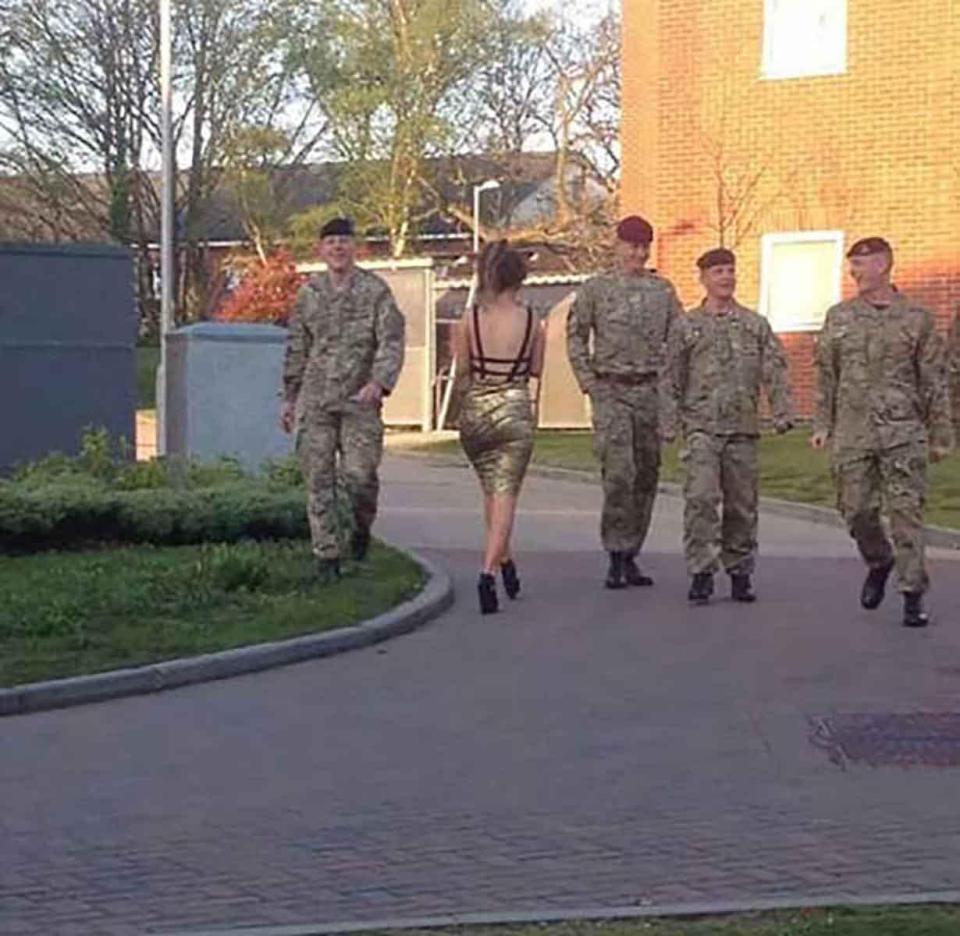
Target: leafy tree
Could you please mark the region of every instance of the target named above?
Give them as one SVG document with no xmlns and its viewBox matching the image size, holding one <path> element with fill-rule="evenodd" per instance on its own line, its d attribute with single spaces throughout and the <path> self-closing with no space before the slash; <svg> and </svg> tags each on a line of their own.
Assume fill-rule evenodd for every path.
<svg viewBox="0 0 960 936">
<path fill-rule="evenodd" d="M 382 231 L 388 236 L 394 257 L 404 253 L 422 215 L 425 182 L 429 181 L 427 158 L 451 153 L 464 143 L 466 127 L 474 131 L 468 104 L 475 76 L 491 49 L 491 25 L 511 15 L 511 0 L 330 0 L 328 13 L 313 37 L 310 60 L 334 90 L 322 103 L 331 128 L 333 153 L 344 162 L 340 196 L 364 226 Z"/>
</svg>

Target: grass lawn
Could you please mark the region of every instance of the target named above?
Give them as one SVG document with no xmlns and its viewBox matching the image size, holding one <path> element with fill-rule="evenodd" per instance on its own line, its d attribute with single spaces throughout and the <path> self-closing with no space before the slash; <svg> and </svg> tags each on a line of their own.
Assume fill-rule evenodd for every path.
<svg viewBox="0 0 960 936">
<path fill-rule="evenodd" d="M 829 471 L 828 456 L 814 451 L 808 445 L 809 429 L 800 428 L 784 436 L 764 436 L 760 442 L 761 492 L 765 496 L 831 507 L 835 507 L 835 494 Z M 592 434 L 584 431 L 540 431 L 537 436 L 533 461 L 540 465 L 595 471 L 597 466 L 592 450 Z M 927 522 L 960 529 L 960 455 L 955 454 L 931 468 Z M 405 445 L 403 450 L 461 455 L 456 438 L 425 443 L 420 446 Z M 681 481 L 681 474 L 676 445 L 665 448 L 661 478 L 666 481 Z"/>
<path fill-rule="evenodd" d="M 160 362 L 160 347 L 153 345 L 139 345 L 136 349 L 137 377 L 137 409 L 154 409 L 156 393 L 156 372 Z"/>
<path fill-rule="evenodd" d="M 690 920 L 646 920 L 593 923 L 546 924 L 533 926 L 469 927 L 430 932 L 424 931 L 407 932 L 404 936 L 957 936 L 960 932 L 960 907 L 881 907 L 861 909 L 838 908 L 741 915 Z"/>
<path fill-rule="evenodd" d="M 301 541 L 244 543 L 182 547 L 132 547 L 79 552 L 52 552 L 0 559 L 0 687 L 137 665 L 327 630 L 360 622 L 386 610 L 416 593 L 423 584 L 420 568 L 403 554 L 375 543 L 368 563 L 347 566 L 344 579 L 332 586 L 319 586 L 314 577 L 309 543 Z"/>
</svg>

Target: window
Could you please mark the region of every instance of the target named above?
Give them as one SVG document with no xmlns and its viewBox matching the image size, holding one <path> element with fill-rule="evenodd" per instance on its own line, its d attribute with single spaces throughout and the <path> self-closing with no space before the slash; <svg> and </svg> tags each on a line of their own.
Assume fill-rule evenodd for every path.
<svg viewBox="0 0 960 936">
<path fill-rule="evenodd" d="M 836 231 L 771 233 L 762 237 L 762 254 L 760 312 L 769 320 L 774 332 L 790 332 L 818 330 L 822 326 L 827 308 L 840 300 L 843 259 L 843 233 Z"/>
<path fill-rule="evenodd" d="M 842 74 L 846 71 L 846 0 L 765 0 L 762 76 L 771 79 L 779 79 Z"/>
</svg>

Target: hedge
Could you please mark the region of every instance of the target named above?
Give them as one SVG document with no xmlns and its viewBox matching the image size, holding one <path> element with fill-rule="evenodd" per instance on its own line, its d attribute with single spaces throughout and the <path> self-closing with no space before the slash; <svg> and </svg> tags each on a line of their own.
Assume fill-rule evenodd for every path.
<svg viewBox="0 0 960 936">
<path fill-rule="evenodd" d="M 158 545 L 181 545 L 208 542 L 232 542 L 244 539 L 280 539 L 301 538 L 309 535 L 303 488 L 273 488 L 251 480 L 213 487 L 176 489 L 113 490 L 66 482 L 33 488 L 12 484 L 0 484 L 0 551 L 18 553 L 79 547 L 96 543 L 150 543 Z"/>
</svg>

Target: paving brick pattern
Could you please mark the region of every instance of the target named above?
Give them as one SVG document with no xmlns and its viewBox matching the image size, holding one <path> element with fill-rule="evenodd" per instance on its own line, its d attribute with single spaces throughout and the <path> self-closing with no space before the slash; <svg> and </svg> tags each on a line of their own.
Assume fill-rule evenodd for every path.
<svg viewBox="0 0 960 936">
<path fill-rule="evenodd" d="M 648 559 L 657 587 L 615 594 L 600 589 L 596 551 L 542 549 L 522 555 L 525 595 L 502 615 L 482 620 L 472 607 L 475 552 L 446 547 L 432 556 L 455 570 L 460 597 L 456 608 L 433 626 L 375 649 L 174 692 L 4 720 L 0 732 L 0 934 L 119 934 L 472 912 L 960 890 L 960 820 L 957 769 L 839 766 L 809 741 L 810 719 L 848 712 L 955 712 L 960 694 L 960 630 L 942 609 L 960 608 L 958 565 L 945 559 L 934 568 L 941 624 L 919 634 L 898 627 L 895 600 L 873 615 L 855 607 L 861 569 L 854 559 L 775 556 L 763 561 L 756 606 L 686 607 L 682 562 L 664 549 Z M 536 523 L 559 523 L 547 501 L 554 496 L 569 507 L 571 538 L 584 524 L 577 510 L 593 492 L 536 480 L 524 537 L 536 538 Z M 414 491 L 398 482 L 383 522 L 394 533 L 423 528 Z M 461 477 L 448 488 L 449 502 L 469 504 L 474 492 Z M 458 534 L 464 545 L 476 537 L 472 515 Z M 438 493 L 441 474 L 418 481 Z"/>
</svg>

